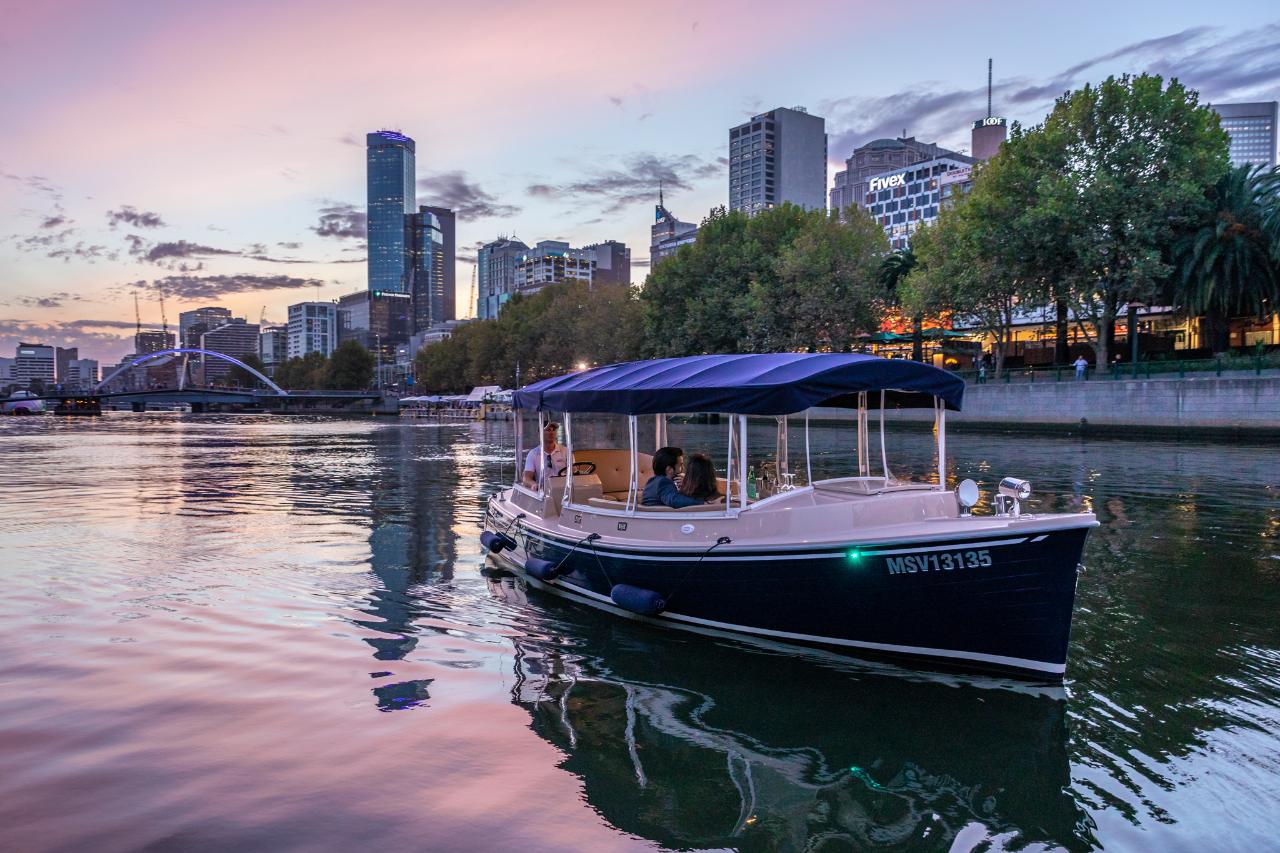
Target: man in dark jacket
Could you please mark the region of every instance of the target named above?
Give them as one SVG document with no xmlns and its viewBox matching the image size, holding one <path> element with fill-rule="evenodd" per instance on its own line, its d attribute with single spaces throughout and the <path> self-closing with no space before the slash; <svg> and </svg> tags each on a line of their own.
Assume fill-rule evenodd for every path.
<svg viewBox="0 0 1280 853">
<path fill-rule="evenodd" d="M 704 500 L 685 495 L 680 492 L 674 481 L 683 469 L 683 450 L 677 447 L 662 447 L 653 455 L 653 466 L 654 474 L 647 482 L 644 488 L 641 502 L 643 506 L 664 506 L 678 508 L 704 504 Z"/>
</svg>

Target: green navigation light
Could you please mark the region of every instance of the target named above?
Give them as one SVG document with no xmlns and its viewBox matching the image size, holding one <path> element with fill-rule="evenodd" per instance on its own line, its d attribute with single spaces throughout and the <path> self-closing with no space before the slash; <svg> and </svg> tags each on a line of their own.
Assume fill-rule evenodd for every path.
<svg viewBox="0 0 1280 853">
<path fill-rule="evenodd" d="M 862 555 L 860 549 L 852 549 L 846 553 L 847 559 L 851 562 L 857 562 L 861 560 Z"/>
</svg>

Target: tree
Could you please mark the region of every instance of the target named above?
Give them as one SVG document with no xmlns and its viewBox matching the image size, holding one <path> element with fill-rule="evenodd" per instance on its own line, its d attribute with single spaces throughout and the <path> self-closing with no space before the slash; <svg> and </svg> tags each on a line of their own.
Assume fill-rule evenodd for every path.
<svg viewBox="0 0 1280 853">
<path fill-rule="evenodd" d="M 1213 188 L 1211 213 L 1174 245 L 1176 302 L 1181 306 L 1205 317 L 1206 335 L 1215 353 L 1229 349 L 1229 315 L 1251 312 L 1261 314 L 1274 309 L 1280 297 L 1280 169 L 1243 165 L 1229 169 Z"/>
<path fill-rule="evenodd" d="M 368 388 L 373 382 L 375 363 L 375 356 L 354 340 L 347 340 L 337 347 L 328 362 L 325 374 L 325 387 L 332 389 L 353 390 Z"/>
<path fill-rule="evenodd" d="M 326 387 L 329 360 L 321 353 L 313 351 L 303 356 L 288 359 L 277 367 L 273 378 L 276 384 L 286 389 L 320 389 Z"/>
<path fill-rule="evenodd" d="M 879 282 L 884 288 L 886 299 L 894 305 L 901 305 L 898 290 L 899 285 L 911 272 L 917 264 L 917 259 L 912 249 L 909 247 L 892 252 L 883 258 L 879 271 Z M 912 360 L 923 361 L 923 313 L 913 313 L 913 329 Z"/>
<path fill-rule="evenodd" d="M 249 371 L 237 365 L 232 365 L 227 374 L 228 381 L 235 385 L 249 388 L 253 388 L 262 384 L 260 380 Z M 266 365 L 256 353 L 250 353 L 238 359 L 244 364 L 257 370 L 265 375 L 267 371 Z"/>
<path fill-rule="evenodd" d="M 1063 228 L 1052 236 L 1063 242 L 1077 302 L 1077 316 L 1090 319 L 1097 331 L 1097 365 L 1105 367 L 1112 347 L 1117 310 L 1128 301 L 1150 302 L 1173 267 L 1164 259 L 1178 232 L 1202 218 L 1209 204 L 1206 192 L 1227 170 L 1227 137 L 1214 113 L 1198 103 L 1198 95 L 1173 79 L 1166 85 L 1159 75 L 1110 77 L 1097 87 L 1089 86 L 1060 98 L 1043 125 L 1027 134 L 1047 144 L 1039 148 L 1038 207 L 1055 215 Z M 1011 240 L 1026 240 L 1026 234 L 1012 236 Z"/>
</svg>

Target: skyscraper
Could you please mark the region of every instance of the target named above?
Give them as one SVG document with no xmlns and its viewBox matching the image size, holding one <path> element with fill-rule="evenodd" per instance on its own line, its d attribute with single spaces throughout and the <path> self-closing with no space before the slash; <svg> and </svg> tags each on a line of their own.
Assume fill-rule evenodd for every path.
<svg viewBox="0 0 1280 853">
<path fill-rule="evenodd" d="M 226 308 L 210 306 L 179 313 L 179 329 L 178 342 L 183 347 L 198 347 L 200 335 L 209 330 L 227 323 L 231 318 L 231 311 Z M 136 351 L 140 354 L 154 350 L 145 350 L 139 347 Z"/>
<path fill-rule="evenodd" d="M 1222 104 L 1212 106 L 1221 118 L 1221 125 L 1230 137 L 1229 155 L 1232 166 L 1239 166 L 1247 163 L 1269 167 L 1276 166 L 1278 101 L 1248 103 Z"/>
<path fill-rule="evenodd" d="M 447 272 L 452 265 L 446 261 L 447 250 L 442 220 L 434 210 L 445 210 L 452 221 L 452 210 L 423 206 L 409 217 L 411 238 L 412 272 L 413 332 L 420 332 L 447 319 L 450 290 Z"/>
<path fill-rule="evenodd" d="M 501 307 L 517 289 L 517 266 L 530 248 L 517 238 L 500 238 L 481 247 L 477 254 L 478 285 L 476 315 L 479 320 L 496 318 Z"/>
<path fill-rule="evenodd" d="M 302 302 L 288 306 L 288 316 L 286 353 L 288 358 L 302 357 L 313 351 L 329 357 L 338 344 L 338 307 L 334 302 Z"/>
<path fill-rule="evenodd" d="M 456 290 L 456 214 L 452 209 L 437 206 L 425 205 L 420 207 L 418 211 L 432 214 L 438 219 L 440 235 L 443 241 L 442 251 L 443 263 L 443 314 L 435 318 L 435 322 L 457 319 Z"/>
<path fill-rule="evenodd" d="M 810 209 L 826 209 L 827 159 L 827 138 L 824 118 L 810 115 L 803 107 L 779 108 L 753 117 L 750 121 L 731 129 L 729 137 L 729 192 L 731 209 L 744 211 L 751 215 L 786 202 Z"/>
<path fill-rule="evenodd" d="M 651 228 L 650 269 L 664 258 L 672 254 L 681 246 L 695 242 L 699 225 L 679 220 L 665 208 L 661 188 L 659 194 L 659 201 L 655 208 L 655 221 Z"/>
<path fill-rule="evenodd" d="M 368 287 L 370 291 L 409 293 L 411 285 L 411 236 L 409 216 L 416 211 L 415 180 L 415 143 L 411 138 L 395 132 L 385 130 L 367 134 L 367 209 Z"/>
<path fill-rule="evenodd" d="M 1005 118 L 992 115 L 992 60 L 988 59 L 988 76 L 987 109 L 985 117 L 974 121 L 972 125 L 971 146 L 972 157 L 980 161 L 985 161 L 996 155 L 1007 137 L 1007 124 Z"/>
</svg>

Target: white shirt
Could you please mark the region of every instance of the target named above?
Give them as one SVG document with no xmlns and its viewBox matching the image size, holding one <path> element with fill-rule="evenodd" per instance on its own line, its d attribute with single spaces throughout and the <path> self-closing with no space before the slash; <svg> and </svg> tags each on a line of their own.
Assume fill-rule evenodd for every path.
<svg viewBox="0 0 1280 853">
<path fill-rule="evenodd" d="M 531 449 L 526 456 L 524 471 L 537 477 L 539 472 L 539 454 L 542 454 L 545 467 L 545 472 L 544 476 L 549 477 L 557 476 L 568 467 L 568 459 L 566 449 L 558 444 L 548 452 L 539 447 Z"/>
</svg>

